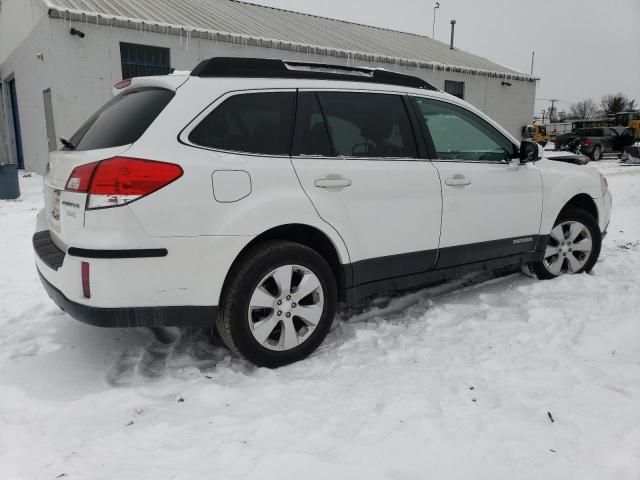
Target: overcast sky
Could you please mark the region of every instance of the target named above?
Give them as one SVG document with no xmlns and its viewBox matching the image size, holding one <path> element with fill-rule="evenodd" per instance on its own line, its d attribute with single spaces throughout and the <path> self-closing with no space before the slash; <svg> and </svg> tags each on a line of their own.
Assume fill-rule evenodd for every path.
<svg viewBox="0 0 640 480">
<path fill-rule="evenodd" d="M 559 109 L 567 108 L 571 102 L 590 97 L 599 102 L 602 95 L 620 91 L 640 102 L 640 0 L 440 0 L 440 7 L 436 15 L 436 39 L 449 43 L 450 19 L 456 18 L 456 46 L 462 49 L 526 73 L 530 72 L 531 52 L 535 51 L 534 75 L 541 77 L 537 92 L 537 110 L 549 105 L 541 99 L 560 98 Z M 329 17 L 431 36 L 434 0 L 248 0 L 257 3 Z"/>
</svg>

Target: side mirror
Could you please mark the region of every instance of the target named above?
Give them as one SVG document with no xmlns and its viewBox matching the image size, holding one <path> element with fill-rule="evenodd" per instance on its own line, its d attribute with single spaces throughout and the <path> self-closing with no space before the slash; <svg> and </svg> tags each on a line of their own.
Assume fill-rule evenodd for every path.
<svg viewBox="0 0 640 480">
<path fill-rule="evenodd" d="M 521 163 L 533 162 L 542 158 L 542 149 L 538 143 L 526 140 L 523 140 L 520 145 L 519 152 L 519 158 Z"/>
</svg>

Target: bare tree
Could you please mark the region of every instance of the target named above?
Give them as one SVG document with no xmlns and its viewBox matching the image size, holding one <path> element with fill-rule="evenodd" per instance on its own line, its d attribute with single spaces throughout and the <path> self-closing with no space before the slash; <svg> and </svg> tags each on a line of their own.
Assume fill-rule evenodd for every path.
<svg viewBox="0 0 640 480">
<path fill-rule="evenodd" d="M 597 106 L 591 98 L 586 99 L 575 103 L 570 106 L 569 114 L 572 118 L 581 119 L 588 119 L 593 118 L 596 114 L 597 110 Z"/>
<path fill-rule="evenodd" d="M 557 121 L 562 123 L 566 121 L 568 116 L 566 111 L 564 109 L 557 113 Z"/>
<path fill-rule="evenodd" d="M 627 108 L 628 111 L 634 111 L 638 110 L 639 107 L 635 99 L 632 99 L 628 101 Z"/>
<path fill-rule="evenodd" d="M 611 94 L 603 96 L 601 102 L 601 106 L 604 111 L 607 115 L 613 115 L 622 112 L 626 111 L 628 109 L 629 99 L 627 96 L 621 93 Z"/>
</svg>

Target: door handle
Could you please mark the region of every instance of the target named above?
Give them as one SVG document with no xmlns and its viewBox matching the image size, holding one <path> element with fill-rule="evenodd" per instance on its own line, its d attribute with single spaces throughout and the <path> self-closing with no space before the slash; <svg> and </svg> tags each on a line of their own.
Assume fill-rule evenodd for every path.
<svg viewBox="0 0 640 480">
<path fill-rule="evenodd" d="M 472 180 L 468 178 L 461 174 L 456 174 L 452 177 L 450 177 L 445 180 L 446 185 L 453 186 L 463 186 L 470 185 Z"/>
<path fill-rule="evenodd" d="M 351 180 L 342 178 L 332 178 L 328 177 L 328 178 L 315 179 L 315 186 L 318 188 L 332 189 L 336 188 L 336 189 L 348 187 L 352 184 Z"/>
</svg>

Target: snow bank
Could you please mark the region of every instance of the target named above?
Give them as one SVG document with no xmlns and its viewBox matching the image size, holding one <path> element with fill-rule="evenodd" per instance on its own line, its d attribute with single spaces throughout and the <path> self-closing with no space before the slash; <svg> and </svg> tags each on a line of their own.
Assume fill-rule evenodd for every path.
<svg viewBox="0 0 640 480">
<path fill-rule="evenodd" d="M 614 213 L 600 262 L 592 274 L 541 282 L 516 274 L 497 279 L 480 276 L 404 295 L 378 298 L 343 313 L 322 348 L 306 361 L 277 370 L 257 369 L 210 342 L 206 334 L 177 334 L 173 342 L 163 343 L 146 330 L 106 330 L 79 324 L 55 307 L 40 287 L 32 259 L 30 239 L 37 209 L 41 206 L 41 177 L 21 178 L 22 198 L 0 205 L 0 479 L 233 479 L 237 478 L 374 479 L 616 479 L 640 479 L 640 170 L 601 162 L 597 166 L 608 172 L 614 199 Z"/>
</svg>

